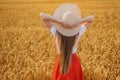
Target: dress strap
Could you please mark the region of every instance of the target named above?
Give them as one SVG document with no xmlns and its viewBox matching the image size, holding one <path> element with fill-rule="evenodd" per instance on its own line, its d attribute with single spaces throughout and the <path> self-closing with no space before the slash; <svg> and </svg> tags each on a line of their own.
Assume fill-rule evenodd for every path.
<svg viewBox="0 0 120 80">
<path fill-rule="evenodd" d="M 82 25 L 79 32 L 79 39 L 81 37 L 86 30 L 86 26 L 84 25 Z"/>
<path fill-rule="evenodd" d="M 51 32 L 54 37 L 56 36 L 56 27 L 54 25 L 51 29 Z"/>
</svg>

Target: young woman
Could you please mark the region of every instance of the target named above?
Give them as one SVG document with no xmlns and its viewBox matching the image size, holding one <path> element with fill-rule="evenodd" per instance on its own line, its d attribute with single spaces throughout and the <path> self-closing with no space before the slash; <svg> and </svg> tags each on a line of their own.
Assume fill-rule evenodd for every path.
<svg viewBox="0 0 120 80">
<path fill-rule="evenodd" d="M 80 11 L 79 7 L 74 4 L 64 4 L 62 5 L 56 9 L 53 16 L 47 15 L 49 14 L 41 13 L 40 16 L 48 28 L 52 33 L 56 39 L 56 43 L 58 51 L 58 55 L 54 69 L 53 74 L 52 80 L 83 80 L 83 75 L 80 60 L 76 54 L 77 48 L 77 44 L 79 40 L 81 35 L 85 32 L 86 28 L 93 22 L 94 18 L 93 16 L 90 16 L 83 18 L 80 16 Z"/>
</svg>

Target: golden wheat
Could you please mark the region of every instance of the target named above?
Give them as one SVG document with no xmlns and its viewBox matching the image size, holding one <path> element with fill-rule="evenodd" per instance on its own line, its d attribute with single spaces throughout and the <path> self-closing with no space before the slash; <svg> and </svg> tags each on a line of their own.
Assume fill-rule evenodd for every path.
<svg viewBox="0 0 120 80">
<path fill-rule="evenodd" d="M 82 16 L 84 17 L 89 15 L 93 15 L 95 16 L 95 20 L 93 24 L 89 27 L 85 33 L 81 38 L 78 47 L 78 56 L 80 57 L 84 74 L 84 76 L 85 80 L 120 80 L 120 5 L 120 1 L 118 0 L 88 0 L 83 1 L 75 0 L 44 0 L 46 1 L 40 0 L 23 0 L 19 1 L 13 0 L 7 1 L 9 0 L 3 0 L 5 1 L 0 1 L 0 80 L 51 80 L 52 76 L 52 73 L 56 58 L 57 54 L 57 52 L 54 38 L 50 33 L 45 27 L 39 17 L 39 13 L 41 12 L 45 12 L 49 14 L 52 14 L 56 7 L 63 3 L 70 2 L 78 4 L 81 8 Z"/>
</svg>

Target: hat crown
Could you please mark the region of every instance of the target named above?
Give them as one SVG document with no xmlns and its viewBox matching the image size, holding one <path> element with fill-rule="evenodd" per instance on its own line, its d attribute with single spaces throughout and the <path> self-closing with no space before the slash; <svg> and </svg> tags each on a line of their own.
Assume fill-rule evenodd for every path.
<svg viewBox="0 0 120 80">
<path fill-rule="evenodd" d="M 77 4 L 70 3 L 66 3 L 68 4 L 63 4 L 58 7 L 55 11 L 53 15 L 55 17 L 61 20 L 62 20 L 67 23 L 71 25 L 72 24 L 73 24 L 78 21 L 79 18 L 81 18 L 81 14 L 79 6 L 75 5 Z M 55 23 L 54 24 L 56 27 L 57 31 L 64 35 L 65 36 L 73 36 L 78 33 L 81 27 L 80 25 L 76 27 L 72 28 L 67 28 L 59 24 Z M 67 26 L 70 27 L 72 26 Z"/>
<path fill-rule="evenodd" d="M 70 11 L 67 11 L 63 14 L 62 19 L 62 20 L 71 25 L 72 25 L 77 21 L 78 15 L 77 17 L 74 13 Z"/>
</svg>

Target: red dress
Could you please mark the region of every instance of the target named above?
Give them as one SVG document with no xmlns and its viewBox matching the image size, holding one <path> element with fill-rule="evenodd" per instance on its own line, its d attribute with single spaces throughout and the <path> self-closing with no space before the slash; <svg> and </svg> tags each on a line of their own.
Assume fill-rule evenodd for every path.
<svg viewBox="0 0 120 80">
<path fill-rule="evenodd" d="M 60 72 L 59 73 L 59 68 L 60 56 L 58 55 L 54 68 L 52 79 L 53 80 L 83 80 L 83 75 L 81 65 L 80 60 L 76 54 L 77 53 L 73 54 L 72 55 L 72 63 L 68 72 L 69 73 L 63 74 Z"/>
</svg>

